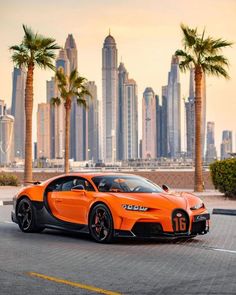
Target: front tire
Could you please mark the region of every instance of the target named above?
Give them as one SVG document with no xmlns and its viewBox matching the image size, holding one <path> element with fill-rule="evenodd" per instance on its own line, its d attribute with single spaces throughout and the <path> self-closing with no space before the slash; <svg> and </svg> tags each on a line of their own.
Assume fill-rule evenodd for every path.
<svg viewBox="0 0 236 295">
<path fill-rule="evenodd" d="M 114 229 L 112 216 L 110 211 L 106 205 L 102 204 L 97 204 L 92 210 L 89 216 L 89 230 L 92 237 L 96 242 L 101 243 L 110 243 L 112 240 L 114 236 Z"/>
<path fill-rule="evenodd" d="M 21 230 L 21 231 L 26 233 L 39 232 L 43 231 L 44 228 L 42 227 L 37 226 L 36 221 L 35 213 L 35 209 L 33 206 L 31 201 L 27 198 L 23 198 L 19 203 L 17 207 L 17 210 L 16 215 L 19 227 Z"/>
</svg>

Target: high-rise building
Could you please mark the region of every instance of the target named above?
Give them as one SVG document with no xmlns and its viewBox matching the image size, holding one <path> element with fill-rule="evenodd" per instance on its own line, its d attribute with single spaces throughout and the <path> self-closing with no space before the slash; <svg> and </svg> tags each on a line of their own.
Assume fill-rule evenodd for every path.
<svg viewBox="0 0 236 295">
<path fill-rule="evenodd" d="M 6 109 L 4 106 L 4 110 L 2 115 L 0 115 L 0 165 L 7 165 L 11 164 L 14 160 L 15 157 L 14 152 L 14 117 L 10 115 L 7 115 L 5 109 Z"/>
<path fill-rule="evenodd" d="M 161 149 L 162 141 L 161 143 L 162 135 L 162 116 L 162 106 L 160 105 L 159 96 L 157 95 L 155 96 L 156 102 L 156 138 L 157 144 L 156 142 L 157 152 L 157 157 L 161 157 Z"/>
<path fill-rule="evenodd" d="M 117 129 L 118 99 L 118 80 L 117 57 L 117 51 L 115 39 L 109 34 L 105 39 L 102 50 L 102 121 L 103 119 L 102 125 L 103 151 L 102 150 L 103 157 L 104 162 L 115 162 L 117 158 Z"/>
<path fill-rule="evenodd" d="M 38 103 L 37 118 L 37 157 L 38 159 L 43 158 L 49 158 L 51 157 L 50 138 L 51 138 L 50 131 L 50 104 L 48 103 L 40 103 L 39 105 Z"/>
<path fill-rule="evenodd" d="M 206 158 L 206 163 L 210 163 L 217 159 L 217 154 L 215 144 L 215 123 L 213 122 L 207 122 L 207 141 Z"/>
<path fill-rule="evenodd" d="M 53 76 L 50 80 L 46 82 L 47 92 L 47 103 L 50 104 L 50 157 L 51 159 L 55 159 L 55 106 L 52 106 L 51 103 L 51 99 L 56 96 L 55 93 L 55 80 Z"/>
<path fill-rule="evenodd" d="M 118 68 L 118 105 L 117 124 L 118 128 L 117 133 L 117 156 L 119 160 L 124 160 L 133 159 L 138 157 L 138 107 L 137 84 L 133 79 L 129 79 L 129 75 L 123 63 L 121 62 Z"/>
<path fill-rule="evenodd" d="M 125 64 L 121 62 L 118 68 L 118 108 L 117 127 L 117 159 L 119 160 L 123 160 L 123 136 L 124 122 L 123 118 L 124 100 L 124 90 L 125 84 L 128 80 L 128 73 L 124 65 Z"/>
<path fill-rule="evenodd" d="M 64 148 L 65 128 L 65 110 L 64 105 L 62 102 L 59 106 L 55 105 L 54 108 L 54 125 L 55 129 L 54 133 L 55 149 L 55 158 L 63 158 L 64 156 Z M 63 69 L 64 73 L 69 76 L 69 70 L 70 66 L 68 61 L 66 50 L 61 50 L 59 51 L 59 55 L 56 60 L 56 69 L 60 69 L 59 68 Z M 61 96 L 60 95 L 59 91 L 56 84 L 55 87 L 55 96 L 57 97 Z"/>
<path fill-rule="evenodd" d="M 232 153 L 232 131 L 226 130 L 225 129 L 222 133 L 222 137 L 221 150 L 221 160 L 226 159 L 230 157 L 230 153 Z"/>
<path fill-rule="evenodd" d="M 67 53 L 67 57 L 70 63 L 70 72 L 76 69 L 77 69 L 78 64 L 77 57 L 77 48 L 76 43 L 72 34 L 68 34 L 68 36 L 65 43 L 65 49 Z"/>
<path fill-rule="evenodd" d="M 124 84 L 124 90 L 123 103 L 122 112 L 123 130 L 122 134 L 123 136 L 122 142 L 123 146 L 123 150 L 122 157 L 123 160 L 136 159 L 138 158 L 138 102 L 137 85 L 134 79 L 128 79 Z"/>
<path fill-rule="evenodd" d="M 195 90 L 194 69 L 193 67 L 190 71 L 189 97 L 187 102 L 185 102 L 186 117 L 187 149 L 187 156 L 190 158 L 194 158 L 195 150 Z M 204 155 L 205 143 L 206 118 L 206 93 L 205 80 L 205 76 L 203 73 L 202 82 L 201 96 L 202 98 L 202 120 L 201 125 L 202 123 L 201 133 L 202 151 L 202 155 Z"/>
<path fill-rule="evenodd" d="M 0 116 L 1 116 L 5 113 L 6 105 L 4 101 L 5 100 L 0 99 Z"/>
<path fill-rule="evenodd" d="M 179 62 L 178 57 L 172 55 L 171 67 L 170 71 L 168 75 L 167 98 L 167 129 L 168 151 L 168 156 L 172 158 L 176 157 L 180 154 L 181 150 L 181 119 L 180 115 L 181 115 L 180 111 L 181 101 L 180 92 L 179 69 Z"/>
<path fill-rule="evenodd" d="M 71 111 L 70 134 L 70 157 L 76 161 L 82 161 L 87 159 L 87 145 L 86 143 L 88 140 L 86 132 L 86 111 L 83 106 L 78 105 L 75 96 L 72 100 Z M 72 34 L 68 34 L 65 44 L 65 48 L 67 56 L 69 63 L 69 74 L 78 67 L 77 48 L 75 40 Z"/>
<path fill-rule="evenodd" d="M 95 162 L 98 162 L 99 158 L 99 103 L 97 97 L 97 87 L 94 81 L 90 81 L 88 82 L 87 83 L 87 88 L 90 93 L 92 97 L 86 97 L 87 102 L 88 100 L 88 105 L 89 107 L 86 113 L 87 117 L 86 123 L 87 127 L 86 130 L 87 130 L 85 138 L 86 147 L 85 147 L 87 152 L 86 159 L 91 160 Z"/>
<path fill-rule="evenodd" d="M 161 129 L 160 134 L 161 134 L 160 145 L 160 156 L 163 157 L 167 157 L 168 153 L 168 146 L 167 127 L 167 104 L 168 92 L 168 88 L 167 86 L 163 86 L 162 89 L 162 105 L 160 108 L 160 119 L 161 121 L 159 125 L 161 125 Z"/>
<path fill-rule="evenodd" d="M 156 103 L 155 94 L 152 88 L 151 87 L 147 87 L 144 92 L 143 95 L 143 101 L 142 108 L 143 112 L 142 125 L 142 135 L 143 133 L 142 142 L 142 157 L 143 159 L 152 158 L 156 158 L 156 151 L 157 153 L 156 144 Z"/>
<path fill-rule="evenodd" d="M 14 68 L 13 73 L 13 85 L 12 92 L 11 115 L 15 118 L 14 125 L 14 138 L 15 156 L 19 158 L 24 158 L 25 144 L 25 91 L 26 77 L 26 73 L 24 69 Z"/>
</svg>

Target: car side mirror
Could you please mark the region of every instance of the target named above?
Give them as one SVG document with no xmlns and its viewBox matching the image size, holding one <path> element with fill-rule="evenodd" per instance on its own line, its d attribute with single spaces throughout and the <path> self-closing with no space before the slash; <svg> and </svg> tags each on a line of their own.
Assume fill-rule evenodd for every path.
<svg viewBox="0 0 236 295">
<path fill-rule="evenodd" d="M 71 191 L 85 191 L 85 187 L 84 186 L 80 184 L 81 185 L 77 185 L 73 187 L 72 187 Z"/>
<path fill-rule="evenodd" d="M 170 188 L 166 185 L 164 184 L 163 183 L 162 188 L 166 193 L 169 193 L 170 192 Z"/>
</svg>

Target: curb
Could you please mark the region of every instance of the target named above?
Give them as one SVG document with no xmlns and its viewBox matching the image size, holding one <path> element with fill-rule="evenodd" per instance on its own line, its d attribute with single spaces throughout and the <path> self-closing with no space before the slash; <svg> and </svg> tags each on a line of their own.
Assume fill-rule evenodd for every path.
<svg viewBox="0 0 236 295">
<path fill-rule="evenodd" d="M 212 212 L 212 214 L 225 215 L 227 215 L 236 216 L 236 209 L 222 209 L 214 208 Z"/>
<path fill-rule="evenodd" d="M 13 205 L 13 201 L 4 201 L 0 200 L 0 206 L 9 205 Z"/>
</svg>

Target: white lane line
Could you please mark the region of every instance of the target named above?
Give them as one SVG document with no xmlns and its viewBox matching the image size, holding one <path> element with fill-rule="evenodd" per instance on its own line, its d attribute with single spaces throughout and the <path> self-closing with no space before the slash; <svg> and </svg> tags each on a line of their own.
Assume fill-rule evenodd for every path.
<svg viewBox="0 0 236 295">
<path fill-rule="evenodd" d="M 236 254 L 236 251 L 232 250 L 223 249 L 213 248 L 213 250 L 223 252 L 231 253 Z"/>
<path fill-rule="evenodd" d="M 0 206 L 3 206 L 3 201 L 0 201 Z"/>
<path fill-rule="evenodd" d="M 4 223 L 13 224 L 13 222 L 11 221 L 4 221 Z"/>
</svg>

